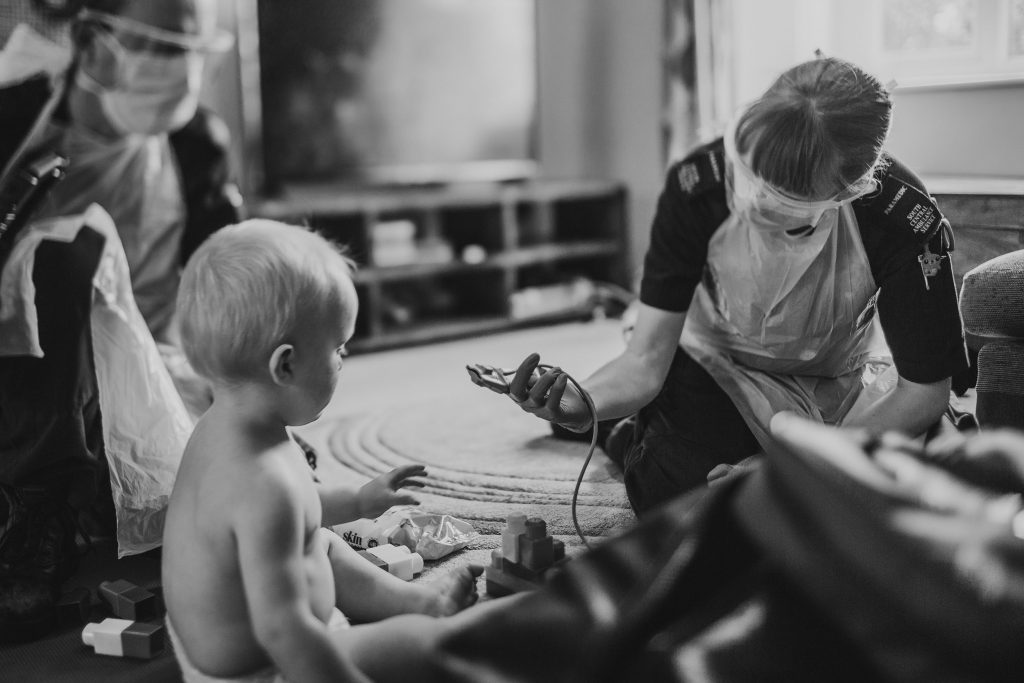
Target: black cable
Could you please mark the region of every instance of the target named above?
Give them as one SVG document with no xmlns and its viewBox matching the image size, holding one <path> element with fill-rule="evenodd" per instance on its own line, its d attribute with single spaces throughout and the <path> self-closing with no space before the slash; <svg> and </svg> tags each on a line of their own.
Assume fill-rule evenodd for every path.
<svg viewBox="0 0 1024 683">
<path fill-rule="evenodd" d="M 574 489 L 571 502 L 571 511 L 573 524 L 577 534 L 586 547 L 590 549 L 591 545 L 583 533 L 577 519 L 577 500 L 582 481 L 588 466 L 596 449 L 598 436 L 598 420 L 596 407 L 591 397 L 574 378 L 566 374 L 567 379 L 574 385 L 584 399 L 591 416 L 592 424 L 591 429 L 592 433 L 589 449 L 580 470 Z"/>
<path fill-rule="evenodd" d="M 596 449 L 599 431 L 597 409 L 588 392 L 568 373 L 564 373 L 567 379 L 578 390 L 584 401 L 591 417 L 591 440 L 588 452 L 581 467 L 579 475 L 576 481 L 571 500 L 571 511 L 572 521 L 576 532 L 586 548 L 590 549 L 591 545 L 582 531 L 578 521 L 577 510 L 578 495 L 586 471 Z M 508 395 L 508 384 L 506 376 L 513 371 L 489 368 L 501 378 L 501 384 L 495 388 L 500 389 L 504 387 L 504 392 Z M 466 366 L 471 375 L 478 376 L 482 373 L 488 371 L 488 366 Z M 535 379 L 537 372 L 546 372 L 551 370 L 555 367 L 547 364 L 538 364 L 535 370 Z M 473 380 L 480 384 L 480 380 Z"/>
</svg>

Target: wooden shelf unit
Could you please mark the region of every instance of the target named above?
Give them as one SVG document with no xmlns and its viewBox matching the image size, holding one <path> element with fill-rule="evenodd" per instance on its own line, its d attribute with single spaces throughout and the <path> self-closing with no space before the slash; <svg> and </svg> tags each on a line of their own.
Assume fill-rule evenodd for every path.
<svg viewBox="0 0 1024 683">
<path fill-rule="evenodd" d="M 626 194 L 623 184 L 594 180 L 556 181 L 508 184 L 486 183 L 417 188 L 332 189 L 324 186 L 290 190 L 284 197 L 252 204 L 249 215 L 308 225 L 328 238 L 344 245 L 359 266 L 354 279 L 360 298 L 360 311 L 351 348 L 356 351 L 370 351 L 486 333 L 586 316 L 593 312 L 589 301 L 566 300 L 562 306 L 542 307 L 534 313 L 512 310 L 512 295 L 530 287 L 548 293 L 577 279 L 628 286 Z M 433 257 L 423 250 L 395 266 L 375 263 L 375 228 L 395 220 L 413 225 L 415 245 L 440 245 L 442 257 L 450 250 L 451 259 Z"/>
</svg>

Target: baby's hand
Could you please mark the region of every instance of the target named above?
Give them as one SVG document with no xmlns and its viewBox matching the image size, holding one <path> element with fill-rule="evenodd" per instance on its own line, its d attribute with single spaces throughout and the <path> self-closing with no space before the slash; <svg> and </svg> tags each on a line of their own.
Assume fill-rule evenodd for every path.
<svg viewBox="0 0 1024 683">
<path fill-rule="evenodd" d="M 373 479 L 361 487 L 358 492 L 360 517 L 372 519 L 378 517 L 394 505 L 418 505 L 419 501 L 411 495 L 398 491 L 404 487 L 423 487 L 425 484 L 412 478 L 427 475 L 424 465 L 407 465 L 393 470 Z"/>
</svg>

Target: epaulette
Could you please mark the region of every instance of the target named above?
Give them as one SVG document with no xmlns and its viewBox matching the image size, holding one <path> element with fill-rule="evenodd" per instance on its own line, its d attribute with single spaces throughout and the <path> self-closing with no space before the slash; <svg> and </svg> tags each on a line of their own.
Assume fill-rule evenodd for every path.
<svg viewBox="0 0 1024 683">
<path fill-rule="evenodd" d="M 722 186 L 724 182 L 724 155 L 721 150 L 708 149 L 691 157 L 679 165 L 676 175 L 681 189 L 685 194 L 696 195 Z"/>
</svg>

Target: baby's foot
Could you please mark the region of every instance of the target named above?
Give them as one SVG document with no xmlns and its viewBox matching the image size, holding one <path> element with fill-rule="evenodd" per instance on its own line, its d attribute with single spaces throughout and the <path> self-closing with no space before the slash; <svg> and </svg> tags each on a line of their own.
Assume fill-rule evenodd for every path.
<svg viewBox="0 0 1024 683">
<path fill-rule="evenodd" d="M 483 572 L 483 566 L 471 564 L 465 567 L 455 570 L 426 586 L 431 594 L 428 598 L 424 613 L 436 617 L 448 616 L 456 613 L 476 603 L 478 599 L 476 580 Z"/>
</svg>

